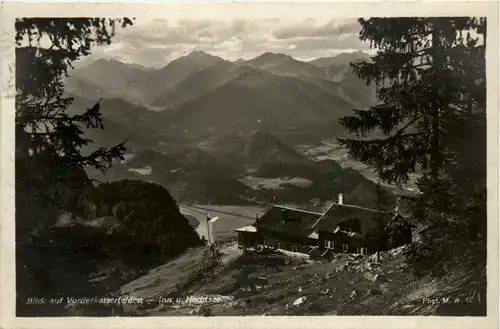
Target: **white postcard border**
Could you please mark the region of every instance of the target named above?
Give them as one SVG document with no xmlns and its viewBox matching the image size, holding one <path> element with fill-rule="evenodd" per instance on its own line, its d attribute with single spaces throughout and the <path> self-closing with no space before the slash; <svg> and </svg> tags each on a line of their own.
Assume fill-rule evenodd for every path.
<svg viewBox="0 0 500 329">
<path fill-rule="evenodd" d="M 1 188 L 0 199 L 1 223 L 0 274 L 0 328 L 101 328 L 105 327 L 128 328 L 274 328 L 394 328 L 498 328 L 498 275 L 499 163 L 498 141 L 499 125 L 498 99 L 499 81 L 498 2 L 466 1 L 425 2 L 405 1 L 383 2 L 379 1 L 365 2 L 355 1 L 348 3 L 341 2 L 287 3 L 268 2 L 238 3 L 65 3 L 3 3 L 0 8 L 1 53 L 2 86 L 1 90 L 0 125 L 1 132 L 0 147 L 0 184 Z M 487 16 L 487 83 L 488 150 L 487 154 L 488 172 L 488 255 L 487 271 L 488 275 L 487 316 L 482 318 L 458 317 L 351 316 L 243 317 L 213 317 L 209 318 L 191 317 L 78 318 L 73 317 L 57 318 L 15 318 L 15 311 L 14 172 L 14 38 L 14 21 L 16 17 L 134 17 L 138 19 L 149 17 L 173 19 L 181 17 L 186 18 L 269 18 L 291 16 L 307 18 L 328 16 L 332 18 L 407 16 Z"/>
</svg>

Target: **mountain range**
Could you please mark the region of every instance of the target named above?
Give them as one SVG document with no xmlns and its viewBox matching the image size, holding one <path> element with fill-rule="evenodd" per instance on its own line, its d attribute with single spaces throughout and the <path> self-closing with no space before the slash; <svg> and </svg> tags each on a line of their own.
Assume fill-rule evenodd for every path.
<svg viewBox="0 0 500 329">
<path fill-rule="evenodd" d="M 354 52 L 346 53 L 342 53 L 336 56 L 332 57 L 324 57 L 313 60 L 308 63 L 314 64 L 314 65 L 319 67 L 340 66 L 344 66 L 350 63 L 355 63 L 365 61 L 369 61 L 371 57 L 370 55 L 362 51 L 356 51 Z"/>
<path fill-rule="evenodd" d="M 217 157 L 230 163 L 239 164 L 242 168 L 246 168 L 252 170 L 256 170 L 266 163 L 297 164 L 301 164 L 308 165 L 314 163 L 311 159 L 299 153 L 268 132 L 259 130 L 254 131 L 236 132 L 199 144 L 200 148 Z"/>
<path fill-rule="evenodd" d="M 347 133 L 338 125 L 338 118 L 351 113 L 355 108 L 365 108 L 374 102 L 373 89 L 355 76 L 349 63 L 369 59 L 368 55 L 359 52 L 305 62 L 284 54 L 266 53 L 249 60 L 230 61 L 199 51 L 174 60 L 162 68 L 154 69 L 112 60 L 98 60 L 76 69 L 66 81 L 66 94 L 74 98 L 70 112 L 75 113 L 91 107 L 100 99 L 104 130 L 92 129 L 86 131 L 87 137 L 95 141 L 91 147 L 109 147 L 127 139 L 127 160 L 113 166 L 104 178 L 99 172 L 89 172 L 91 177 L 108 180 L 128 178 L 151 181 L 164 185 L 181 202 L 193 201 L 238 204 L 250 200 L 270 200 L 276 196 L 285 201 L 302 203 L 318 196 L 322 200 L 332 199 L 340 190 L 345 191 L 346 197 L 365 205 L 373 203 L 374 187 L 366 178 L 346 171 L 333 160 L 316 161 L 294 150 L 296 143 L 322 140 L 326 138 L 343 136 Z M 245 183 L 246 178 L 284 183 L 286 188 L 256 190 Z M 312 183 L 306 187 L 298 187 L 285 183 L 291 177 L 300 177 Z"/>
<path fill-rule="evenodd" d="M 331 58 L 323 58 L 309 62 L 297 60 L 287 55 L 268 52 L 249 60 L 238 60 L 233 62 L 199 51 L 195 51 L 171 62 L 163 68 L 154 69 L 112 60 L 100 59 L 75 70 L 65 82 L 67 93 L 92 101 L 100 99 L 120 99 L 122 111 L 128 112 L 139 109 L 135 114 L 137 121 L 148 121 L 149 127 L 163 133 L 170 132 L 174 134 L 186 133 L 191 136 L 223 135 L 233 131 L 260 129 L 273 132 L 294 130 L 319 132 L 338 130 L 338 118 L 351 112 L 353 108 L 364 108 L 374 102 L 373 89 L 355 76 L 348 63 L 370 58 L 367 54 L 360 52 L 339 55 Z M 120 113 L 109 113 L 110 119 L 125 120 L 116 116 Z"/>
</svg>

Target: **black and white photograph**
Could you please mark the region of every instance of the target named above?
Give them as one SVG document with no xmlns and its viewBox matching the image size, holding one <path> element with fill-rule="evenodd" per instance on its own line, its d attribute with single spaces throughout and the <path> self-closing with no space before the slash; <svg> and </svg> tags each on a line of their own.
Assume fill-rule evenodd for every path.
<svg viewBox="0 0 500 329">
<path fill-rule="evenodd" d="M 498 189 L 498 183 L 488 181 L 487 123 L 494 108 L 487 108 L 487 33 L 498 33 L 498 21 L 492 22 L 486 16 L 414 16 L 371 16 L 366 9 L 357 16 L 343 16 L 333 8 L 320 16 L 297 10 L 295 15 L 218 15 L 190 16 L 187 10 L 171 17 L 159 10 L 156 16 L 123 15 L 51 17 L 21 16 L 15 18 L 15 104 L 13 157 L 15 189 L 15 317 L 114 317 L 391 316 L 488 317 L 490 297 L 487 289 L 492 279 L 487 270 L 489 215 L 492 187 Z"/>
</svg>

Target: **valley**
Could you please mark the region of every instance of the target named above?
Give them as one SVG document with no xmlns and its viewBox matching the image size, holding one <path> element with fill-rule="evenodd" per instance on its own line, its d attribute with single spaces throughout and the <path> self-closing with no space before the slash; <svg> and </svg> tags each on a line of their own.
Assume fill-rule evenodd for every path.
<svg viewBox="0 0 500 329">
<path fill-rule="evenodd" d="M 268 133 L 257 131 L 245 135 L 240 139 L 234 138 L 217 140 L 208 147 L 206 143 L 181 145 L 167 149 L 160 146 L 150 149 L 136 149 L 128 151 L 126 160 L 117 163 L 104 175 L 98 172 L 88 173 L 94 178 L 102 180 L 137 179 L 155 182 L 166 187 L 179 202 L 184 203 L 194 202 L 205 204 L 238 204 L 242 205 L 274 202 L 295 204 L 302 207 L 314 206 L 313 203 L 325 204 L 333 200 L 341 190 L 345 193 L 347 201 L 367 207 L 374 207 L 376 184 L 371 171 L 365 168 L 354 168 L 341 159 L 332 160 L 340 152 L 333 150 L 329 158 L 314 158 L 306 155 L 319 151 L 312 147 L 309 153 L 302 147 L 302 154 L 281 142 Z"/>
</svg>

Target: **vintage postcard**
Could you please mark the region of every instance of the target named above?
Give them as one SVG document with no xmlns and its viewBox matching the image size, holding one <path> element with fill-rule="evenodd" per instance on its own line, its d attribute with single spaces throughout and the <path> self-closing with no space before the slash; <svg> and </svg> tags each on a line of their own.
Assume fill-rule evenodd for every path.
<svg viewBox="0 0 500 329">
<path fill-rule="evenodd" d="M 168 327 L 379 328 L 498 328 L 498 2 L 256 3 L 130 3 L 2 4 L 1 212 L 1 328 L 103 327 Z"/>
</svg>

